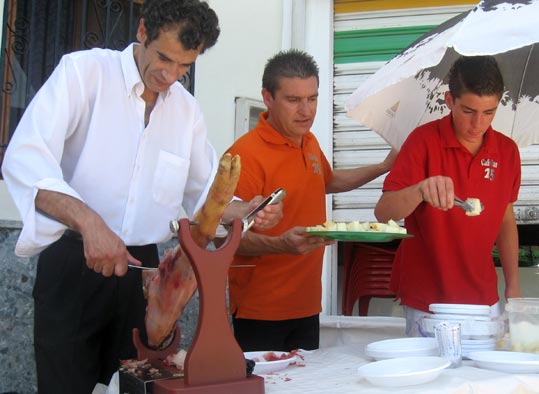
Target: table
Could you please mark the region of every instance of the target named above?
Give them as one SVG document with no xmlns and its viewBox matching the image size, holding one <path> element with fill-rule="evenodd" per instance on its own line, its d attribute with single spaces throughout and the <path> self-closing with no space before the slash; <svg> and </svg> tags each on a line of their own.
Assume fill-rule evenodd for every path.
<svg viewBox="0 0 539 394">
<path fill-rule="evenodd" d="M 411 394 L 504 394 L 513 393 L 526 394 L 539 393 L 539 374 L 525 375 L 509 374 L 477 368 L 471 360 L 465 360 L 462 367 L 454 369 L 445 369 L 437 379 L 421 385 L 395 388 L 375 386 L 360 378 L 356 371 L 359 366 L 372 361 L 364 356 L 364 348 L 368 343 L 379 340 L 404 337 L 405 322 L 403 318 L 367 316 L 363 317 L 335 316 L 321 316 L 321 334 L 320 349 L 303 353 L 303 360 L 279 372 L 265 375 L 265 394 L 327 394 L 342 393 L 383 394 L 388 393 Z M 107 394 L 117 394 L 117 389 L 113 390 L 114 384 L 110 384 Z"/>
<path fill-rule="evenodd" d="M 364 348 L 368 343 L 379 340 L 404 337 L 405 319 L 386 317 L 359 317 L 329 316 L 321 318 L 321 349 L 304 354 L 304 360 L 282 371 L 264 376 L 266 394 L 284 393 L 288 394 L 303 393 L 316 394 L 351 393 L 374 394 L 392 393 L 407 394 L 472 394 L 539 393 L 539 374 L 529 375 L 508 374 L 473 367 L 473 361 L 465 360 L 462 367 L 454 369 L 445 369 L 437 379 L 421 385 L 395 388 L 374 386 L 357 375 L 357 368 L 370 360 L 364 356 Z"/>
</svg>

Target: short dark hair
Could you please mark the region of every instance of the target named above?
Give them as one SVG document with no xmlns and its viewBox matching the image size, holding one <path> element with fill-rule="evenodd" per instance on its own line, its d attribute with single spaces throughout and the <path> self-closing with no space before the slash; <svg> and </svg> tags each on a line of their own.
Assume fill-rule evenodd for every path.
<svg viewBox="0 0 539 394">
<path fill-rule="evenodd" d="M 217 15 L 209 6 L 206 2 L 198 0 L 145 0 L 142 6 L 141 14 L 146 30 L 147 39 L 144 44 L 146 47 L 149 43 L 158 38 L 161 30 L 174 29 L 180 27 L 178 38 L 186 50 L 193 50 L 197 49 L 202 45 L 202 53 L 207 49 L 213 46 L 216 42 L 220 33 Z"/>
<path fill-rule="evenodd" d="M 305 52 L 295 49 L 279 52 L 268 60 L 265 66 L 262 81 L 262 87 L 269 91 L 273 96 L 278 87 L 279 79 L 283 77 L 290 78 L 299 78 L 306 79 L 314 76 L 319 84 L 319 69 L 313 57 Z"/>
<path fill-rule="evenodd" d="M 504 85 L 503 78 L 495 58 L 491 56 L 462 56 L 453 63 L 449 73 L 449 90 L 453 98 L 458 98 L 465 93 L 472 93 L 481 96 L 489 96 L 496 95 L 500 100 L 504 92 Z"/>
</svg>

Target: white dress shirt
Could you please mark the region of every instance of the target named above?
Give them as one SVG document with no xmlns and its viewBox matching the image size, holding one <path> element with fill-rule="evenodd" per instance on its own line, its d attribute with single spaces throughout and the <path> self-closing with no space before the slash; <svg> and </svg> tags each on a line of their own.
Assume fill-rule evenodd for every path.
<svg viewBox="0 0 539 394">
<path fill-rule="evenodd" d="M 147 126 L 144 125 L 145 103 L 141 97 L 144 87 L 133 56 L 134 43 L 121 52 L 104 49 L 94 49 L 65 55 L 50 77 L 36 95 L 26 110 L 9 144 L 2 169 L 6 185 L 18 208 L 24 223 L 15 251 L 18 256 L 33 256 L 62 235 L 66 226 L 36 211 L 34 201 L 39 188 L 60 192 L 82 200 L 102 217 L 108 226 L 129 246 L 163 242 L 171 238 L 168 221 L 181 217 L 183 210 L 190 218 L 203 202 L 216 171 L 217 159 L 213 148 L 208 141 L 205 122 L 196 100 L 178 83 L 173 84 L 168 91 L 159 95 Z"/>
</svg>

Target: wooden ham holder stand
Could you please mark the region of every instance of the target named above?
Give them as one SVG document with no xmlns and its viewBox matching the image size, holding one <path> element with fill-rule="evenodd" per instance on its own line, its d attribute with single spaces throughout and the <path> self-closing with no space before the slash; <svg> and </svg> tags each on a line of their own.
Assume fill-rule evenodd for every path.
<svg viewBox="0 0 539 394">
<path fill-rule="evenodd" d="M 192 239 L 189 219 L 180 219 L 179 224 L 180 229 L 178 235 L 181 246 L 192 264 L 198 284 L 199 298 L 199 317 L 196 332 L 184 363 L 184 379 L 163 380 L 154 382 L 153 394 L 169 394 L 173 393 L 190 394 L 265 394 L 264 379 L 256 374 L 246 378 L 246 363 L 243 352 L 235 339 L 229 323 L 226 304 L 226 287 L 229 268 L 240 242 L 242 230 L 241 219 L 234 220 L 225 244 L 215 251 L 210 251 L 200 248 Z M 175 346 L 174 352 L 179 342 L 179 330 L 175 330 L 177 337 L 170 347 Z M 147 353 L 143 354 L 146 349 L 137 348 L 139 356 L 152 355 Z"/>
</svg>

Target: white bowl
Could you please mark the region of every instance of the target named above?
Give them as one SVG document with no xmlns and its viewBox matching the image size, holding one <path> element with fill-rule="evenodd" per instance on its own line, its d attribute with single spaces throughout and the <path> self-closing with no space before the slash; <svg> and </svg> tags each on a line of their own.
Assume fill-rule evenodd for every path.
<svg viewBox="0 0 539 394">
<path fill-rule="evenodd" d="M 502 321 L 494 320 L 489 321 L 469 320 L 446 320 L 455 323 L 460 323 L 461 327 L 461 339 L 485 339 L 494 338 L 503 335 L 504 329 L 504 325 Z M 430 336 L 434 336 L 434 327 L 442 321 L 442 320 L 427 318 L 423 318 L 421 321 L 421 328 L 423 332 L 429 334 Z"/>
<path fill-rule="evenodd" d="M 389 387 L 398 387 L 416 385 L 428 382 L 434 380 L 441 374 L 442 370 L 448 367 L 451 363 L 447 360 L 441 357 L 433 356 L 415 356 L 413 357 L 402 357 L 378 361 L 366 364 L 358 368 L 358 372 L 362 378 L 366 379 L 373 385 Z"/>
<path fill-rule="evenodd" d="M 370 343 L 365 348 L 365 355 L 378 360 L 400 357 L 419 356 L 432 356 L 440 354 L 436 340 L 433 338 L 409 337 L 411 338 L 403 338 L 384 340 Z"/>
<path fill-rule="evenodd" d="M 290 356 L 292 357 L 270 361 L 265 361 L 269 354 L 278 357 L 285 355 L 289 357 L 291 353 L 279 351 L 255 351 L 253 352 L 244 352 L 244 357 L 251 360 L 255 361 L 255 366 L 253 372 L 255 374 L 266 374 L 279 371 L 285 369 L 289 365 L 297 360 L 297 356 Z"/>
</svg>

